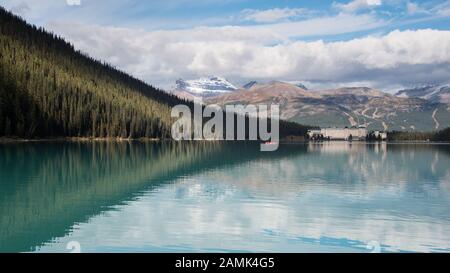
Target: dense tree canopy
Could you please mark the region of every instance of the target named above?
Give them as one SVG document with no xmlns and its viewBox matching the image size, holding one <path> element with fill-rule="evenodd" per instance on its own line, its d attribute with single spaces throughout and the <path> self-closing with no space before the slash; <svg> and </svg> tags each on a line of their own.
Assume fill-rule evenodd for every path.
<svg viewBox="0 0 450 273">
<path fill-rule="evenodd" d="M 391 141 L 450 141 L 450 128 L 448 128 L 443 130 L 435 132 L 401 132 L 397 131 L 389 132 L 388 135 L 388 139 Z"/>
<path fill-rule="evenodd" d="M 433 140 L 438 141 L 450 141 L 450 128 L 449 128 L 442 130 L 436 133 L 433 139 Z"/>
<path fill-rule="evenodd" d="M 171 123 L 170 110 L 171 106 L 181 103 L 181 100 L 162 91 L 154 88 L 110 66 L 83 55 L 62 39 L 43 30 L 27 24 L 21 19 L 0 8 L 0 135 L 24 137 L 53 136 L 131 137 L 169 137 Z"/>
<path fill-rule="evenodd" d="M 166 138 L 170 136 L 173 119 L 170 115 L 172 106 L 182 103 L 193 107 L 191 103 L 157 89 L 109 65 L 93 59 L 75 50 L 73 46 L 57 36 L 42 29 L 28 24 L 23 20 L 0 7 L 0 136 L 11 136 L 25 138 L 50 137 L 111 137 L 134 138 L 144 137 L 155 138 Z M 282 135 L 305 135 L 307 127 L 282 121 L 280 128 Z"/>
</svg>

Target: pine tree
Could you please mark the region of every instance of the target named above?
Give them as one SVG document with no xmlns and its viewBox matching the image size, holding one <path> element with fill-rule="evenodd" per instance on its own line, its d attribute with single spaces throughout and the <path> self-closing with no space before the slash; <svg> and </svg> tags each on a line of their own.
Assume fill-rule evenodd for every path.
<svg viewBox="0 0 450 273">
<path fill-rule="evenodd" d="M 155 138 L 169 138 L 173 121 L 170 115 L 172 106 L 183 104 L 193 108 L 193 104 L 155 88 L 109 65 L 94 59 L 75 50 L 73 46 L 55 35 L 44 30 L 28 24 L 23 20 L 0 7 L 0 136 L 13 136 L 27 138 L 72 136 L 79 137 L 111 137 L 134 138 L 146 137 Z M 305 134 L 308 127 L 282 121 L 280 128 L 282 135 Z"/>
</svg>

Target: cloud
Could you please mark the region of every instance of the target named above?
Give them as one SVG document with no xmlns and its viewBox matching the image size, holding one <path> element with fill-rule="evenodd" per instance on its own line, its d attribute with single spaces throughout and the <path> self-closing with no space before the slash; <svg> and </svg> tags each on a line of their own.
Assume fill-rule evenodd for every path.
<svg viewBox="0 0 450 273">
<path fill-rule="evenodd" d="M 450 31 L 444 31 L 428 29 L 420 30 L 394 31 L 384 36 L 363 38 L 337 42 L 314 41 L 310 42 L 293 40 L 289 37 L 312 34 L 296 23 L 274 24 L 264 28 L 257 27 L 205 27 L 183 30 L 157 31 L 148 32 L 143 30 L 85 25 L 81 24 L 53 24 L 52 29 L 66 37 L 78 48 L 97 58 L 105 60 L 134 75 L 158 86 L 166 87 L 177 78 L 191 78 L 213 74 L 227 77 L 233 81 L 260 79 L 298 80 L 333 84 L 347 82 L 372 82 L 374 86 L 419 84 L 425 82 L 447 82 L 450 77 Z M 311 20 L 303 23 L 306 29 Z M 317 28 L 320 33 L 329 30 Z"/>
<path fill-rule="evenodd" d="M 440 16 L 445 17 L 450 16 L 450 1 L 447 1 L 439 5 L 435 6 L 436 7 L 432 10 L 435 12 Z"/>
<path fill-rule="evenodd" d="M 96 26 L 77 23 L 52 23 L 48 25 L 49 29 L 65 37 L 81 50 L 87 52 L 92 56 L 106 61 L 151 83 L 158 84 L 171 81 L 179 77 L 187 78 L 213 74 L 226 75 L 232 75 L 236 78 L 240 77 L 240 73 L 246 77 L 258 77 L 257 73 L 252 73 L 252 68 L 256 63 L 268 61 L 264 55 L 278 54 L 276 45 L 291 45 L 291 37 L 305 37 L 319 35 L 332 35 L 375 28 L 385 23 L 369 15 L 340 15 L 333 17 L 316 18 L 303 21 L 252 26 L 199 27 L 184 30 L 146 31 L 133 28 L 121 28 Z M 263 73 L 271 77 L 282 76 L 283 72 L 272 75 Z M 261 52 L 261 61 L 254 53 Z M 278 70 L 278 64 L 272 64 L 273 69 Z M 281 68 L 285 65 L 280 63 Z"/>
<path fill-rule="evenodd" d="M 386 25 L 386 22 L 371 15 L 365 14 L 361 15 L 338 14 L 337 16 L 313 18 L 305 20 L 293 22 L 270 24 L 272 25 L 263 25 L 251 27 L 252 32 L 257 31 L 261 32 L 264 30 L 283 37 L 301 37 L 322 36 L 343 34 L 375 29 Z"/>
<path fill-rule="evenodd" d="M 10 11 L 16 14 L 24 16 L 28 11 L 30 11 L 30 9 L 29 5 L 25 2 L 20 2 L 20 3 L 14 6 L 10 9 Z"/>
<path fill-rule="evenodd" d="M 409 15 L 424 14 L 435 14 L 435 12 L 433 12 L 424 8 L 420 5 L 416 3 L 412 2 L 407 2 L 406 6 L 407 12 Z"/>
<path fill-rule="evenodd" d="M 247 9 L 242 12 L 244 20 L 253 21 L 259 23 L 269 23 L 274 22 L 285 19 L 296 18 L 309 14 L 309 10 L 301 8 L 282 8 L 284 9 L 276 8 L 273 9 L 263 10 L 259 10 Z"/>
<path fill-rule="evenodd" d="M 365 9 L 382 5 L 382 0 L 354 0 L 346 4 L 344 4 L 336 2 L 333 3 L 333 6 L 343 11 L 343 12 L 352 13 L 358 11 L 362 9 Z"/>
<path fill-rule="evenodd" d="M 359 12 L 382 5 L 382 0 L 338 0 L 332 4 L 342 12 L 332 16 L 335 12 L 317 12 L 310 9 L 294 8 L 248 9 L 228 18 L 226 22 L 205 23 L 205 21 L 188 24 L 184 18 L 168 18 L 168 26 L 173 30 L 150 30 L 164 28 L 159 25 L 164 19 L 132 17 L 143 9 L 142 4 L 131 5 L 131 0 L 122 1 L 116 0 L 82 1 L 81 7 L 69 7 L 66 0 L 57 1 L 47 0 L 3 0 L 9 8 L 16 6 L 33 22 L 38 22 L 66 38 L 78 48 L 94 57 L 108 62 L 152 84 L 167 88 L 177 78 L 191 78 L 213 74 L 226 77 L 235 82 L 250 80 L 279 80 L 307 82 L 314 86 L 339 85 L 350 83 L 368 83 L 376 87 L 450 81 L 450 67 L 448 32 L 428 29 L 413 31 L 395 31 L 386 35 L 384 27 L 394 28 L 402 23 L 402 19 L 387 21 L 373 12 Z M 413 14 L 424 13 L 428 14 L 416 20 L 429 20 L 450 15 L 450 0 L 434 6 L 411 0 L 394 0 Z M 173 8 L 182 6 L 186 0 L 152 1 L 152 10 L 158 4 L 157 9 L 173 12 Z M 311 39 L 349 37 L 375 31 L 379 34 L 375 36 L 338 42 L 311 41 Z M 215 0 L 202 0 L 189 5 L 211 5 Z M 191 26 L 192 25 L 225 25 L 219 27 Z M 244 26 L 228 25 L 234 23 L 242 23 L 246 20 Z M 128 27 L 111 27 L 117 23 Z M 182 23 L 179 27 L 173 23 L 178 20 Z M 394 2 L 385 1 L 387 6 Z M 111 14 L 121 14 L 122 18 Z M 299 39 L 309 39 L 309 43 Z M 249 21 L 257 23 L 248 25 Z M 241 0 L 227 0 L 232 2 Z"/>
</svg>

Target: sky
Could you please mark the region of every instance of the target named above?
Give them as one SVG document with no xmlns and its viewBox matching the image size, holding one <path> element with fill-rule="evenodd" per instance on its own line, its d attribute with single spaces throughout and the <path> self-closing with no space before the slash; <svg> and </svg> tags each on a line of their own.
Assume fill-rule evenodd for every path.
<svg viewBox="0 0 450 273">
<path fill-rule="evenodd" d="M 321 89 L 343 86 L 367 86 L 390 92 L 400 89 L 431 84 L 446 84 L 450 82 L 450 0 L 339 0 L 329 1 L 259 0 L 255 1 L 241 0 L 120 0 L 0 0 L 0 5 L 21 16 L 29 22 L 45 28 L 63 37 L 78 49 L 93 57 L 109 63 L 126 72 L 155 86 L 167 89 L 173 88 L 176 79 L 192 79 L 208 76 L 222 76 L 238 86 L 252 80 L 263 82 L 275 80 L 304 83 L 311 88 Z"/>
</svg>

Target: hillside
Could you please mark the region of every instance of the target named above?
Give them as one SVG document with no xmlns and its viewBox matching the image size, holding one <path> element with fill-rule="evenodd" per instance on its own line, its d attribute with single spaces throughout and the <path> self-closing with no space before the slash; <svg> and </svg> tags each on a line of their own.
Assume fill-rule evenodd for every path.
<svg viewBox="0 0 450 273">
<path fill-rule="evenodd" d="M 193 103 L 153 87 L 109 65 L 93 59 L 78 51 L 63 39 L 34 26 L 28 24 L 23 20 L 0 7 L 0 137 L 39 138 L 58 137 L 141 138 L 170 138 L 171 128 L 174 121 L 170 115 L 172 107 L 179 104 L 186 104 L 192 108 Z M 280 125 L 280 136 L 295 135 L 304 135 L 308 127 L 282 121 Z M 225 81 L 219 78 L 212 78 L 208 87 L 221 90 L 220 84 Z M 187 82 L 192 87 L 197 87 L 205 82 Z"/>
<path fill-rule="evenodd" d="M 363 87 L 341 88 L 325 90 L 308 90 L 292 84 L 274 81 L 266 84 L 253 85 L 249 90 L 243 89 L 206 99 L 207 103 L 223 105 L 237 103 L 249 104 L 270 103 L 280 103 L 281 117 L 286 120 L 323 127 L 338 127 L 364 125 L 373 130 L 425 131 L 439 130 L 450 126 L 450 105 L 415 97 L 404 97 L 391 95 L 371 88 Z"/>
<path fill-rule="evenodd" d="M 90 137 L 143 137 L 162 138 L 170 136 L 171 121 L 170 112 L 172 106 L 183 102 L 179 99 L 144 83 L 108 65 L 92 59 L 76 50 L 61 38 L 30 25 L 0 7 L 0 136 L 33 137 L 81 136 Z"/>
<path fill-rule="evenodd" d="M 429 86 L 420 87 L 409 89 L 401 90 L 397 92 L 396 96 L 410 98 L 421 98 L 433 102 L 450 104 L 450 86 L 444 85 L 427 85 Z"/>
</svg>

